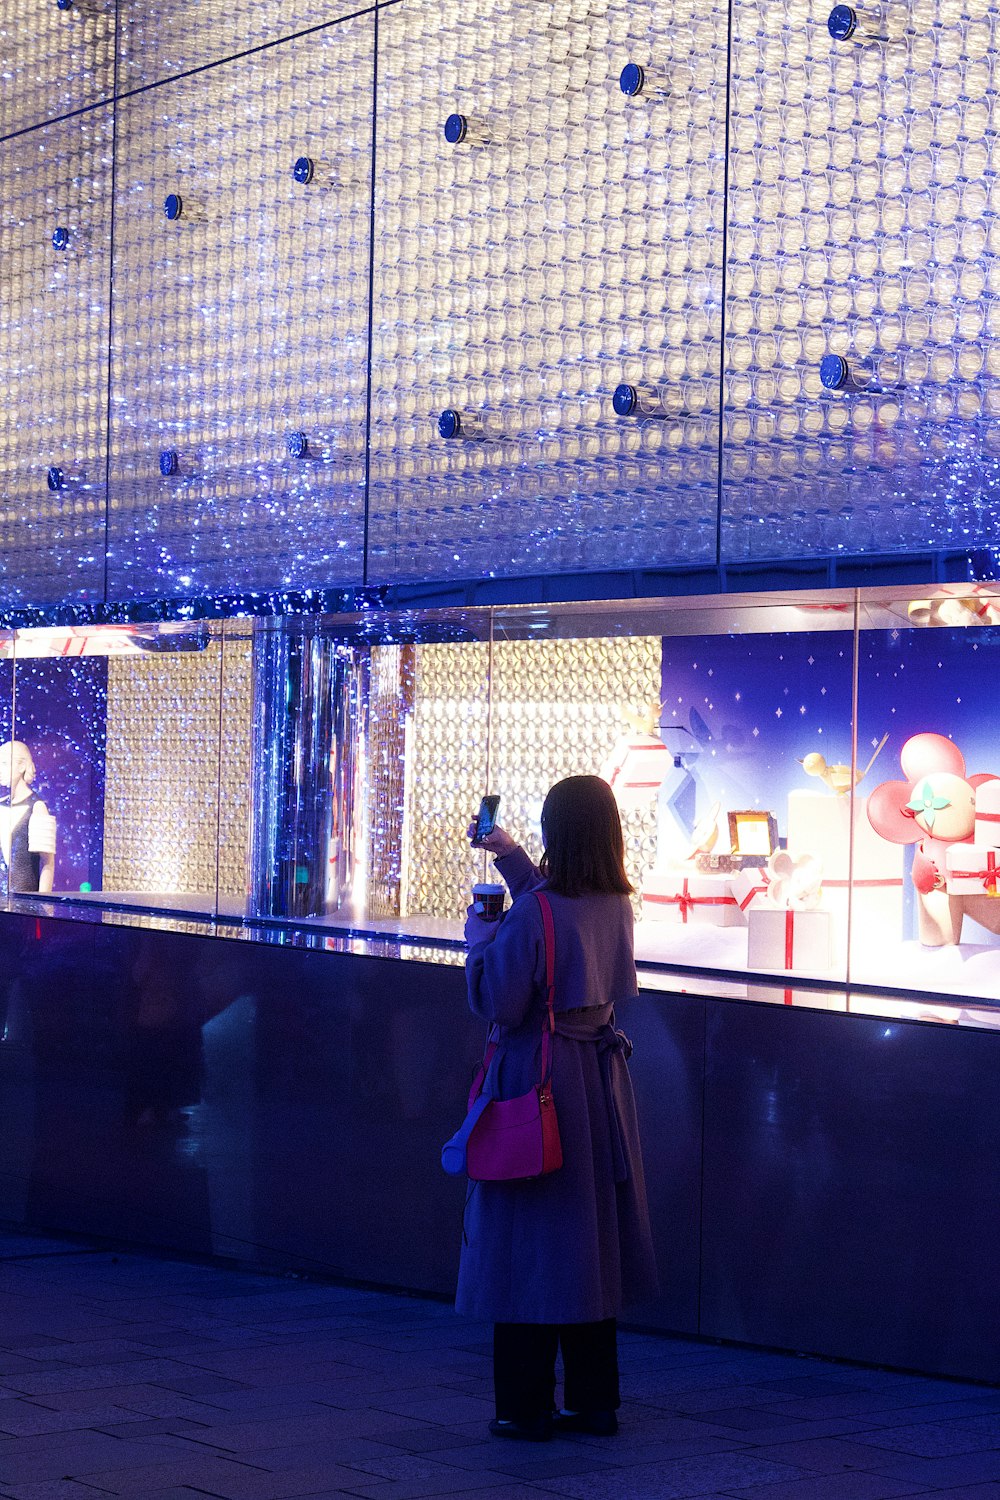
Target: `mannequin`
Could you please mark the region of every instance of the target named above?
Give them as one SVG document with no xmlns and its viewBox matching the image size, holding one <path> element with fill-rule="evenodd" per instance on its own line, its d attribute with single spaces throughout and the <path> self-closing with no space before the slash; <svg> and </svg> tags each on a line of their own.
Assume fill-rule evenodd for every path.
<svg viewBox="0 0 1000 1500">
<path fill-rule="evenodd" d="M 8 873 L 9 894 L 52 892 L 54 878 L 56 825 L 45 804 L 32 790 L 36 769 L 29 749 L 23 742 L 11 741 L 0 745 L 0 785 L 9 788 L 8 796 L 0 798 L 0 851 Z"/>
</svg>

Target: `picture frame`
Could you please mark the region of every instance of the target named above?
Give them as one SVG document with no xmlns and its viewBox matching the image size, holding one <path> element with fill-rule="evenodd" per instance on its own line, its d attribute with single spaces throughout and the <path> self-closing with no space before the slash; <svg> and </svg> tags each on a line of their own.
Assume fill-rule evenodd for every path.
<svg viewBox="0 0 1000 1500">
<path fill-rule="evenodd" d="M 778 827 L 776 817 L 768 811 L 756 809 L 730 810 L 728 818 L 732 854 L 767 859 L 778 848 Z"/>
</svg>

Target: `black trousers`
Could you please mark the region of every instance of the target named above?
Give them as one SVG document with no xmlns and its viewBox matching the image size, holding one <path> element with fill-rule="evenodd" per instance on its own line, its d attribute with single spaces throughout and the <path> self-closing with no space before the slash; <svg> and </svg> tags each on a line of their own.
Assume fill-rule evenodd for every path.
<svg viewBox="0 0 1000 1500">
<path fill-rule="evenodd" d="M 504 1323 L 494 1324 L 494 1375 L 496 1414 L 500 1420 L 525 1421 L 554 1410 L 556 1352 L 561 1348 L 564 1368 L 564 1405 L 567 1410 L 585 1412 L 617 1410 L 620 1402 L 615 1318 L 596 1322 L 561 1325 Z"/>
</svg>

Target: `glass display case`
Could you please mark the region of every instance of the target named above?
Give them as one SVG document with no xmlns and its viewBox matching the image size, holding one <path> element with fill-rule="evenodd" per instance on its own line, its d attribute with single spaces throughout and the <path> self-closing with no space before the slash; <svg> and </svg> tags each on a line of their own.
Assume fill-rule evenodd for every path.
<svg viewBox="0 0 1000 1500">
<path fill-rule="evenodd" d="M 917 591 L 851 590 L 788 594 L 22 630 L 4 636 L 0 664 L 0 865 L 9 909 L 39 898 L 66 913 L 93 907 L 215 922 L 217 931 L 245 932 L 245 925 L 458 946 L 473 882 L 490 877 L 490 858 L 470 848 L 465 831 L 484 791 L 500 795 L 500 823 L 539 859 L 541 802 L 550 785 L 567 774 L 598 773 L 611 783 L 622 815 L 641 966 L 714 974 L 717 983 L 753 981 L 758 997 L 816 1002 L 846 986 L 1000 1000 L 1000 767 L 987 680 L 1000 648 L 1000 589 L 970 583 Z"/>
</svg>

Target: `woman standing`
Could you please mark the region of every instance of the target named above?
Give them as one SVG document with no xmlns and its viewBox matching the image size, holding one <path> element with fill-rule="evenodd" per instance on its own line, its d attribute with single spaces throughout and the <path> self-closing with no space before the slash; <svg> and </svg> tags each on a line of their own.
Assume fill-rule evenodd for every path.
<svg viewBox="0 0 1000 1500">
<path fill-rule="evenodd" d="M 526 1181 L 470 1183 L 457 1296 L 458 1311 L 493 1322 L 496 1418 L 489 1426 L 494 1435 L 544 1441 L 555 1429 L 611 1436 L 617 1430 L 618 1386 L 616 1319 L 624 1301 L 640 1301 L 655 1292 L 656 1277 L 633 1095 L 626 1065 L 631 1046 L 614 1024 L 614 1006 L 636 994 L 632 914 L 619 813 L 609 786 L 596 776 L 572 776 L 551 787 L 542 810 L 543 857 L 539 868 L 501 828 L 483 839 L 511 893 L 513 906 L 499 923 L 486 923 L 470 908 L 466 926 L 468 995 L 473 1012 L 500 1028 L 500 1041 L 485 1087 L 494 1098 L 516 1098 L 538 1082 L 546 990 L 546 961 L 541 909 L 532 892 L 543 887 L 552 908 L 555 937 L 555 1030 L 551 1087 L 562 1141 L 563 1166 L 549 1175 Z M 555 1413 L 555 1359 L 561 1345 L 564 1368 L 564 1408 Z"/>
</svg>

